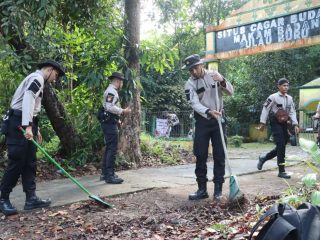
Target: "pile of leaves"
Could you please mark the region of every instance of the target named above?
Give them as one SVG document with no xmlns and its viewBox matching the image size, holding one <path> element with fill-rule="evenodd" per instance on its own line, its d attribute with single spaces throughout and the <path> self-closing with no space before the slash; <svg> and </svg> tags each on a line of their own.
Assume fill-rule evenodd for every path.
<svg viewBox="0 0 320 240">
<path fill-rule="evenodd" d="M 260 218 L 256 208 L 257 203 L 261 207 L 272 205 L 277 197 L 259 198 L 244 201 L 239 205 L 230 205 L 224 201 L 217 203 L 210 199 L 196 202 L 178 199 L 174 196 L 166 193 L 162 190 L 149 190 L 105 200 L 116 207 L 112 209 L 105 209 L 91 201 L 76 203 L 63 207 L 53 208 L 24 213 L 9 217 L 1 217 L 0 226 L 3 230 L 0 234 L 0 239 L 123 239 L 236 239 L 247 239 L 253 224 Z"/>
</svg>

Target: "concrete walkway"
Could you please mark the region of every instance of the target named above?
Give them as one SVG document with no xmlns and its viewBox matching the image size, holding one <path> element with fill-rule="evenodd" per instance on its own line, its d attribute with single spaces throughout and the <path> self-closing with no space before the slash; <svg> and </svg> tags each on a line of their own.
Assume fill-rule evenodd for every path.
<svg viewBox="0 0 320 240">
<path fill-rule="evenodd" d="M 170 188 L 189 185 L 196 185 L 195 176 L 194 172 L 195 164 L 189 164 L 185 165 L 173 166 L 154 168 L 143 168 L 135 170 L 129 170 L 116 173 L 125 180 L 123 184 L 119 185 L 105 184 L 105 181 L 99 181 L 99 175 L 84 176 L 78 179 L 91 193 L 100 196 L 112 196 L 120 194 L 128 193 L 155 188 Z M 68 179 L 60 179 L 46 182 L 41 182 L 37 184 L 37 195 L 44 198 L 50 197 L 52 200 L 52 206 L 59 206 L 76 202 L 83 200 L 87 200 L 88 196 L 84 193 L 72 182 Z M 240 154 L 231 150 L 229 157 L 233 174 L 238 175 L 252 174 L 258 171 L 256 167 L 258 154 Z M 14 190 L 10 197 L 12 202 L 18 209 L 22 210 L 25 199 L 25 197 L 20 184 Z M 295 155 L 297 152 L 297 148 L 289 148 L 287 155 L 287 165 L 293 165 L 299 163 L 301 159 L 309 156 L 299 150 L 299 156 Z M 263 171 L 277 168 L 276 160 L 270 160 L 264 166 Z M 213 170 L 213 161 L 208 161 L 208 178 L 212 180 Z M 230 176 L 226 167 L 226 177 Z"/>
</svg>

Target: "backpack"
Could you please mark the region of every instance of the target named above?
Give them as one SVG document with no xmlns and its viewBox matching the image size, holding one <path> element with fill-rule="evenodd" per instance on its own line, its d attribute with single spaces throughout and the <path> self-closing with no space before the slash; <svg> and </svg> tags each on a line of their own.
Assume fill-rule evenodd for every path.
<svg viewBox="0 0 320 240">
<path fill-rule="evenodd" d="M 271 207 L 260 219 L 253 228 L 249 237 L 249 240 L 251 240 L 254 233 L 263 222 L 268 218 L 270 218 L 265 225 L 264 225 L 255 239 L 256 240 L 320 240 L 320 206 L 311 205 L 310 203 L 302 203 L 297 209 L 287 204 L 276 204 Z"/>
<path fill-rule="evenodd" d="M 286 123 L 289 119 L 289 115 L 287 111 L 283 109 L 280 108 L 275 114 L 275 116 L 278 122 L 281 123 Z"/>
</svg>

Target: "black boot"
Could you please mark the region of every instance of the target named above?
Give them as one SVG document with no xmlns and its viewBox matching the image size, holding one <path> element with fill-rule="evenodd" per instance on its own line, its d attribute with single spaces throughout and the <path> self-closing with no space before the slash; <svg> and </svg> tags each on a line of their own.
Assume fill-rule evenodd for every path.
<svg viewBox="0 0 320 240">
<path fill-rule="evenodd" d="M 100 181 L 105 181 L 106 179 L 106 175 L 108 174 L 101 174 L 100 177 Z M 118 175 L 114 174 L 115 178 L 119 178 Z"/>
<path fill-rule="evenodd" d="M 288 179 L 292 178 L 291 177 L 287 172 L 279 172 L 278 175 L 278 177 Z"/>
<path fill-rule="evenodd" d="M 263 165 L 267 160 L 266 156 L 259 156 L 259 160 L 257 165 L 257 169 L 259 170 L 262 170 Z"/>
<path fill-rule="evenodd" d="M 214 200 L 216 200 L 220 201 L 220 200 L 222 196 L 222 187 L 223 183 L 214 183 L 214 192 L 213 196 Z"/>
<path fill-rule="evenodd" d="M 285 172 L 285 167 L 283 163 L 278 165 L 279 170 L 278 177 L 288 179 L 292 178 L 291 177 L 288 173 Z"/>
<path fill-rule="evenodd" d="M 26 200 L 24 208 L 24 210 L 29 210 L 37 208 L 43 208 L 47 207 L 51 204 L 51 200 L 49 199 L 42 199 L 36 196 L 37 195 L 33 192 L 31 193 L 26 193 Z"/>
<path fill-rule="evenodd" d="M 209 197 L 207 191 L 207 183 L 205 182 L 198 182 L 198 190 L 196 192 L 189 195 L 189 200 L 197 200 L 204 199 Z"/>
<path fill-rule="evenodd" d="M 105 177 L 105 181 L 106 183 L 115 184 L 121 184 L 124 180 L 119 177 L 113 172 L 106 174 Z"/>
<path fill-rule="evenodd" d="M 17 210 L 11 203 L 9 199 L 0 198 L 0 210 L 3 214 L 7 216 L 17 214 Z"/>
</svg>

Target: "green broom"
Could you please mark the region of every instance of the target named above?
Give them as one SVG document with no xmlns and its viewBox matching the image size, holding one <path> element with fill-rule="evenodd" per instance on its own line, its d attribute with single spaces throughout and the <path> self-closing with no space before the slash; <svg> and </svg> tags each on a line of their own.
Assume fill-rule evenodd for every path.
<svg viewBox="0 0 320 240">
<path fill-rule="evenodd" d="M 223 118 L 220 116 L 218 116 L 217 119 L 219 126 L 220 134 L 224 152 L 226 161 L 230 176 L 229 179 L 229 201 L 234 201 L 239 199 L 243 197 L 243 193 L 241 193 L 239 186 L 238 181 L 236 176 L 232 174 L 232 170 L 231 168 L 229 159 L 227 151 L 226 144 L 223 131 L 221 120 Z M 216 95 L 217 111 L 220 112 L 219 110 L 221 110 L 220 103 L 218 95 L 218 85 L 216 81 L 215 92 L 216 90 Z"/>
<path fill-rule="evenodd" d="M 48 159 L 51 162 L 57 167 L 71 180 L 85 193 L 92 199 L 99 204 L 103 206 L 108 208 L 112 208 L 112 205 L 104 201 L 99 197 L 90 193 L 83 185 L 72 176 L 58 163 L 40 146 L 34 139 L 31 139 L 32 143 L 37 146 L 40 150 Z M 25 130 L 21 127 L 18 128 L 25 134 Z"/>
</svg>

